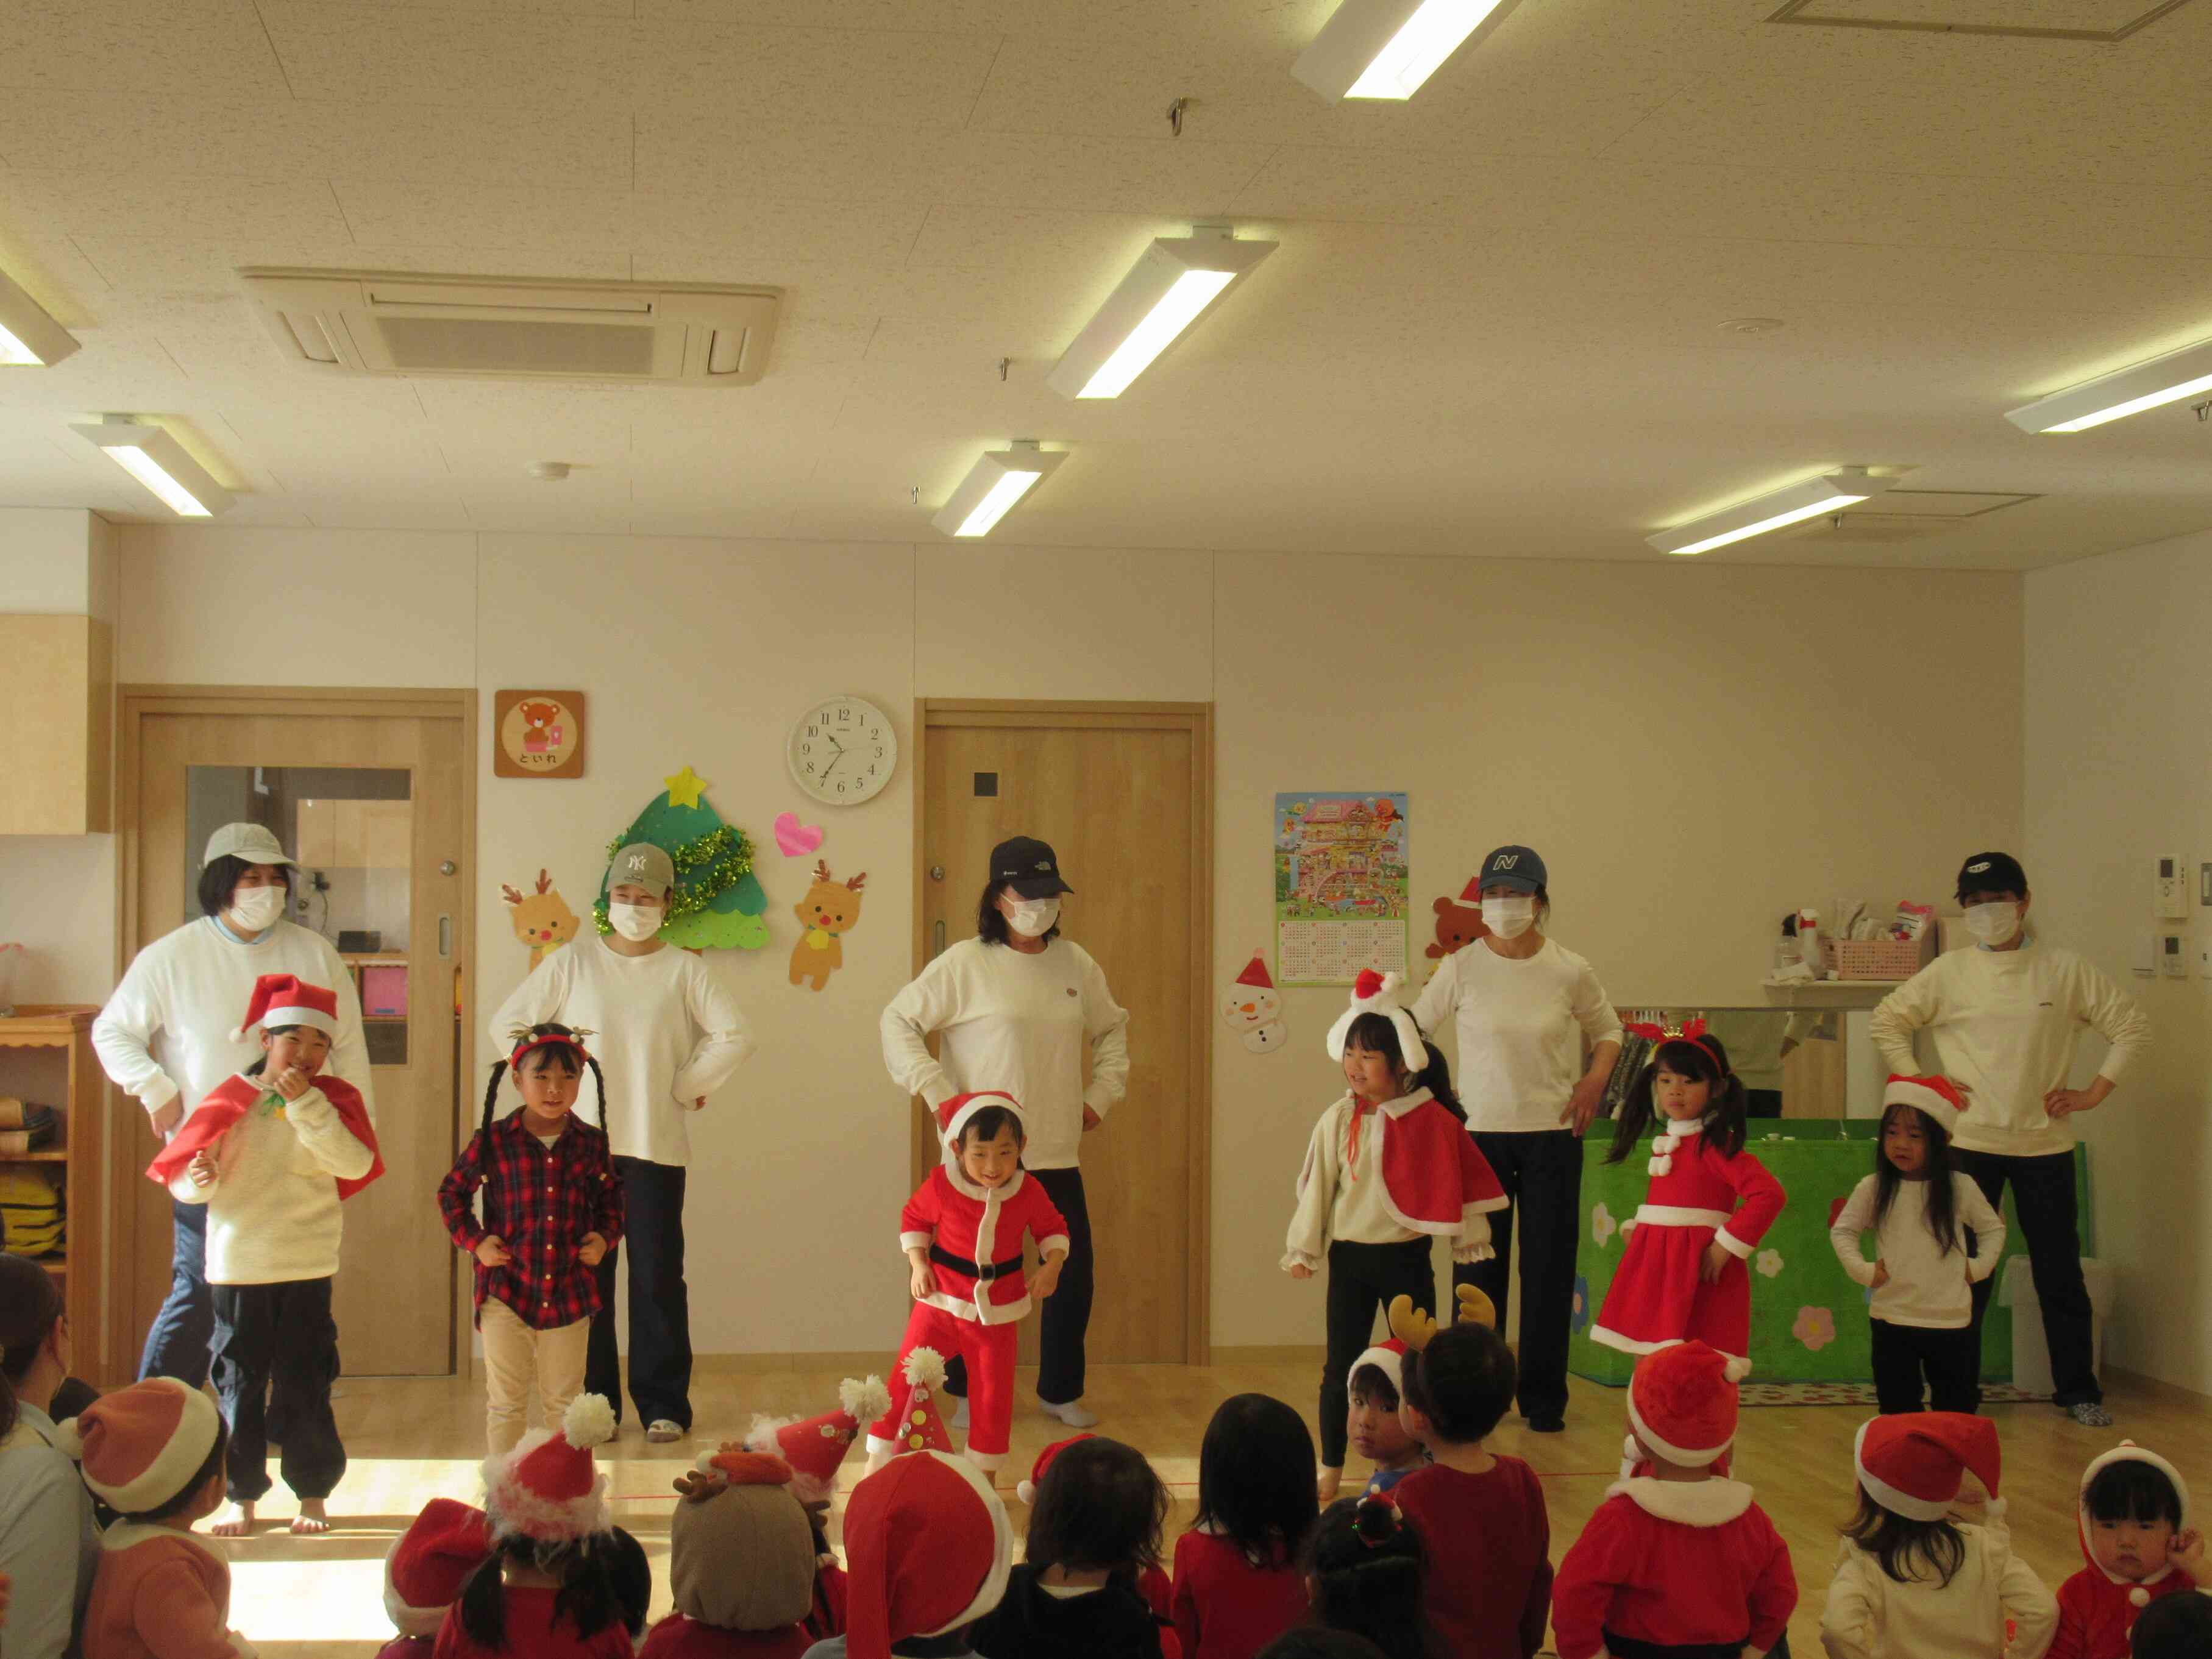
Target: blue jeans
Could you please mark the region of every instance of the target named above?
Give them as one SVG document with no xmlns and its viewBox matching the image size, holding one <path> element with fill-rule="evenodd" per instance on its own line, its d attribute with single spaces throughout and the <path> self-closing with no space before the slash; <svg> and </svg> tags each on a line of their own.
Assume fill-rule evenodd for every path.
<svg viewBox="0 0 2212 1659">
<path fill-rule="evenodd" d="M 173 1200 L 173 1242 L 172 1285 L 149 1329 L 137 1375 L 140 1381 L 153 1376 L 173 1376 L 197 1389 L 205 1383 L 210 1375 L 214 1322 L 212 1296 L 204 1277 L 206 1206 Z"/>
</svg>

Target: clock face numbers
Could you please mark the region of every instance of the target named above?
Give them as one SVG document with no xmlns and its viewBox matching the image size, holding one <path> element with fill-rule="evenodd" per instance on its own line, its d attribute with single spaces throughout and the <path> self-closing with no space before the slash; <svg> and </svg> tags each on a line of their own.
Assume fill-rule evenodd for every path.
<svg viewBox="0 0 2212 1659">
<path fill-rule="evenodd" d="M 789 760 L 795 778 L 810 794 L 828 804 L 854 804 L 870 798 L 887 784 L 896 763 L 896 740 L 883 713 L 859 699 L 834 699 L 803 715 L 793 732 Z"/>
</svg>

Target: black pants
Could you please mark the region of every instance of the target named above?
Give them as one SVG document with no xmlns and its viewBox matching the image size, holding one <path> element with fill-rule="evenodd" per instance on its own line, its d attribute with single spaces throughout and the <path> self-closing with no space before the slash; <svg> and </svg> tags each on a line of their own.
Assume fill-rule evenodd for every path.
<svg viewBox="0 0 2212 1659">
<path fill-rule="evenodd" d="M 1570 1129 L 1474 1134 L 1474 1140 L 1511 1201 L 1507 1208 L 1489 1212 L 1494 1259 L 1454 1267 L 1454 1284 L 1473 1284 L 1495 1304 L 1501 1334 L 1506 1329 L 1515 1218 L 1520 1217 L 1520 1284 L 1522 1293 L 1518 1346 L 1517 1408 L 1531 1422 L 1561 1420 L 1568 1401 L 1567 1364 L 1577 1249 L 1583 1146 Z"/>
<path fill-rule="evenodd" d="M 1980 1404 L 1978 1333 L 1972 1325 L 1954 1328 L 1936 1328 L 1896 1324 L 1877 1318 L 1871 1320 L 1872 1364 L 1880 1413 L 1887 1415 L 1922 1411 L 1924 1375 L 1929 1407 L 1936 1411 L 1974 1413 Z"/>
<path fill-rule="evenodd" d="M 301 1499 L 326 1498 L 342 1476 L 347 1462 L 331 1407 L 331 1387 L 339 1372 L 337 1332 L 331 1313 L 331 1278 L 269 1284 L 213 1285 L 213 1381 L 231 1435 L 225 1463 L 228 1496 L 235 1502 L 258 1501 L 272 1486 L 266 1469 L 267 1443 L 272 1431 L 281 1443 L 280 1471 L 288 1487 Z"/>
<path fill-rule="evenodd" d="M 1096 1290 L 1092 1238 L 1080 1168 L 1028 1170 L 1029 1177 L 1038 1182 L 1067 1224 L 1070 1252 L 1054 1295 L 1041 1303 L 1037 1396 L 1048 1405 L 1067 1405 L 1081 1399 L 1086 1388 L 1086 1334 Z M 966 1397 L 967 1380 L 963 1359 L 955 1355 L 947 1363 L 946 1392 L 957 1397 Z"/>
<path fill-rule="evenodd" d="M 670 1420 L 688 1431 L 693 1420 L 689 1392 L 693 1358 L 689 1328 L 683 1219 L 686 1169 L 617 1155 L 612 1162 L 623 1183 L 626 1209 L 623 1239 L 608 1250 L 595 1270 L 601 1304 L 588 1332 L 585 1390 L 607 1398 L 619 1423 L 622 1413 L 622 1374 L 616 1328 L 616 1290 L 618 1263 L 626 1251 L 629 1258 L 629 1393 L 642 1424 Z"/>
<path fill-rule="evenodd" d="M 173 1239 L 172 1285 L 149 1331 L 137 1376 L 172 1376 L 198 1389 L 209 1379 L 214 1314 L 210 1288 L 204 1278 L 206 1206 L 173 1200 Z"/>
<path fill-rule="evenodd" d="M 1407 1295 L 1421 1310 L 1435 1315 L 1435 1279 L 1431 1259 L 1431 1240 L 1424 1237 L 1400 1244 L 1376 1245 L 1340 1242 L 1330 1244 L 1328 1261 L 1327 1353 L 1320 1386 L 1319 1410 L 1322 1465 L 1334 1469 L 1344 1467 L 1347 1445 L 1348 1378 L 1353 1362 L 1374 1340 L 1375 1316 L 1398 1295 Z"/>
<path fill-rule="evenodd" d="M 2081 1269 L 2074 1152 L 2017 1158 L 1954 1148 L 1954 1165 L 1973 1179 L 1994 1209 L 2000 1208 L 2006 1182 L 2012 1185 L 2016 1218 L 2027 1245 L 2045 1331 L 2056 1402 L 2061 1407 L 2102 1401 L 2102 1391 L 2094 1370 L 2092 1306 Z M 1996 1279 L 1994 1274 L 1972 1285 L 1973 1331 L 1977 1344 Z"/>
</svg>

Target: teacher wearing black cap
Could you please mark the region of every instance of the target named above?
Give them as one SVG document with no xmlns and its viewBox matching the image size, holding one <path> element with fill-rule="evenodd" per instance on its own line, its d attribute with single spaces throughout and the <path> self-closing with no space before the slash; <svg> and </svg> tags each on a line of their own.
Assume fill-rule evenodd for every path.
<svg viewBox="0 0 2212 1659">
<path fill-rule="evenodd" d="M 1022 836 L 995 847 L 978 907 L 976 936 L 943 951 L 887 1006 L 879 1024 L 885 1063 L 894 1081 L 933 1109 L 956 1093 L 1001 1090 L 1022 1104 L 1030 1137 L 1022 1161 L 1067 1221 L 1071 1248 L 1056 1292 L 1042 1303 L 1038 1394 L 1046 1411 L 1070 1427 L 1088 1428 L 1098 1419 L 1081 1404 L 1085 1384 L 1085 1337 L 1094 1285 L 1091 1231 L 1079 1160 L 1080 1140 L 1126 1093 L 1128 1066 L 1125 1033 L 1128 1014 L 1115 1002 L 1098 963 L 1060 933 L 1060 895 L 1072 893 L 1049 844 Z M 940 1057 L 931 1056 L 925 1039 L 941 1033 Z M 956 1362 L 949 1391 L 965 1389 Z M 1091 1078 L 1083 1081 L 1086 1054 Z"/>
</svg>

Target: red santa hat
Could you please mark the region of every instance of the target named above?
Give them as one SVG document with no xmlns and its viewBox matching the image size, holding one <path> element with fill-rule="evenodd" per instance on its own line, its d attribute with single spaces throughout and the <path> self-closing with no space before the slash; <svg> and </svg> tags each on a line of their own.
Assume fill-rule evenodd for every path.
<svg viewBox="0 0 2212 1659">
<path fill-rule="evenodd" d="M 1234 983 L 1264 990 L 1273 990 L 1275 987 L 1266 963 L 1263 953 L 1255 951 L 1248 965 L 1237 977 Z"/>
<path fill-rule="evenodd" d="M 1996 1424 L 1987 1418 L 1948 1411 L 1875 1417 L 1860 1427 L 1855 1441 L 1855 1462 L 1860 1483 L 1880 1506 L 1911 1520 L 1933 1521 L 1942 1519 L 1958 1498 L 1965 1473 L 1972 1471 L 1993 1500 L 1998 1494 L 2001 1455 Z"/>
<path fill-rule="evenodd" d="M 337 999 L 332 990 L 306 982 L 291 974 L 269 974 L 257 979 L 243 1022 L 228 1035 L 234 1042 L 241 1042 L 253 1027 L 308 1026 L 336 1039 L 338 1032 Z"/>
<path fill-rule="evenodd" d="M 395 1542 L 386 1559 L 383 1600 L 386 1612 L 400 1637 L 435 1638 L 449 1607 L 458 1599 L 464 1579 L 489 1556 L 492 1544 L 484 1511 L 450 1498 L 433 1498 Z"/>
<path fill-rule="evenodd" d="M 1955 1137 L 1960 1115 L 1968 1109 L 1968 1103 L 1948 1079 L 1938 1076 L 1919 1077 L 1893 1073 L 1887 1080 L 1883 1102 L 1885 1109 L 1891 1105 L 1905 1104 L 1917 1108 L 1936 1121 L 1949 1137 Z"/>
<path fill-rule="evenodd" d="M 56 1443 L 64 1454 L 80 1462 L 84 1484 L 119 1514 L 128 1516 L 158 1510 L 182 1494 L 207 1462 L 222 1431 L 222 1419 L 211 1398 L 173 1376 L 154 1376 L 104 1395 L 60 1426 Z"/>
<path fill-rule="evenodd" d="M 1371 969 L 1361 971 L 1354 983 L 1349 1006 L 1331 1028 L 1328 1036 L 1328 1052 L 1332 1059 L 1341 1061 L 1350 1026 L 1363 1014 L 1376 1013 L 1389 1019 L 1397 1036 L 1404 1065 L 1416 1073 L 1426 1066 L 1425 1046 L 1419 1026 L 1400 999 L 1404 976 L 1395 972 L 1382 973 Z"/>
<path fill-rule="evenodd" d="M 1029 1477 L 1018 1482 L 1016 1489 L 1017 1496 L 1024 1504 L 1035 1506 L 1037 1493 L 1049 1467 L 1061 1451 L 1079 1443 L 1097 1437 L 1085 1431 L 1048 1444 L 1038 1454 Z"/>
<path fill-rule="evenodd" d="M 2107 1467 L 2123 1461 L 2140 1462 L 2159 1471 L 2172 1484 L 2176 1495 L 2180 1519 L 2176 1533 L 2187 1529 L 2190 1523 L 2190 1496 L 2186 1481 L 2177 1468 L 2163 1457 L 2139 1446 L 2131 1440 L 2123 1440 L 2118 1446 L 2092 1460 L 2082 1473 L 2077 1495 L 2077 1525 L 2083 1553 L 2094 1566 L 2096 1563 L 2088 1544 L 2088 1529 L 2093 1522 L 2087 1507 L 2087 1492 L 2094 1479 Z M 2127 1597 L 2132 1606 L 2139 1609 L 2147 1605 L 2153 1596 L 2138 1583 L 2132 1583 Z M 2130 1583 L 2099 1566 L 2099 1571 L 2113 1583 Z"/>
<path fill-rule="evenodd" d="M 567 1542 L 608 1532 L 613 1525 L 605 1477 L 596 1472 L 591 1448 L 613 1438 L 617 1425 L 611 1406 L 605 1396 L 586 1394 L 571 1401 L 559 1431 L 532 1430 L 511 1452 L 488 1459 L 484 1466 L 489 1524 L 495 1538 L 520 1535 L 546 1542 Z"/>
<path fill-rule="evenodd" d="M 935 1401 L 945 1382 L 945 1364 L 942 1355 L 933 1348 L 920 1345 L 910 1351 L 903 1365 L 895 1449 L 897 1453 L 921 1450 L 952 1451 L 952 1443 Z"/>
<path fill-rule="evenodd" d="M 830 1498 L 835 1490 L 838 1470 L 863 1425 L 875 1420 L 890 1409 L 892 1397 L 879 1376 L 871 1376 L 864 1379 L 845 1378 L 839 1386 L 840 1407 L 810 1419 L 757 1419 L 744 1442 L 747 1450 L 779 1455 L 793 1470 L 793 1490 L 804 1504 Z"/>
<path fill-rule="evenodd" d="M 1408 1345 L 1402 1340 L 1395 1338 L 1366 1349 L 1354 1359 L 1346 1377 L 1355 1377 L 1363 1367 L 1372 1366 L 1382 1371 L 1388 1379 L 1393 1390 L 1403 1398 L 1403 1364 Z M 1494 1309 L 1490 1318 L 1483 1320 L 1469 1312 L 1462 1314 L 1466 1322 L 1494 1325 Z M 1462 1290 L 1474 1290 L 1474 1286 L 1462 1286 Z"/>
<path fill-rule="evenodd" d="M 1628 1390 L 1627 1415 L 1637 1438 L 1655 1455 L 1670 1463 L 1693 1468 L 1709 1466 L 1729 1451 L 1737 1426 L 1738 1394 L 1727 1358 L 1699 1340 L 1671 1344 L 1644 1356 L 1636 1364 Z"/>
<path fill-rule="evenodd" d="M 941 1139 L 948 1151 L 956 1146 L 961 1133 L 971 1118 L 987 1108 L 995 1107 L 1012 1113 L 1020 1127 L 1019 1133 L 1026 1138 L 1026 1116 L 1023 1108 L 1012 1096 L 999 1091 L 981 1091 L 951 1096 L 936 1109 Z"/>
<path fill-rule="evenodd" d="M 1012 1538 L 1006 1512 L 986 1474 L 967 1461 L 933 1449 L 896 1458 L 854 1487 L 843 1522 L 848 1565 L 847 1644 L 850 1659 L 888 1659 L 894 1643 L 956 1632 L 994 1609 L 1004 1595 L 1010 1571 Z"/>
</svg>

